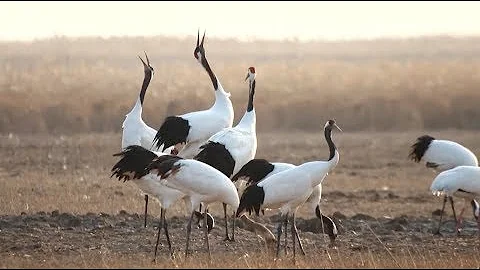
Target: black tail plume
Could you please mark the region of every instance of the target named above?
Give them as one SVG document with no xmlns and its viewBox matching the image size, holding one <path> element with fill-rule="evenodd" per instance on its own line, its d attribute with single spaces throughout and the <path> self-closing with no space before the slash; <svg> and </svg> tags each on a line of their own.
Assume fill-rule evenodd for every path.
<svg viewBox="0 0 480 270">
<path fill-rule="evenodd" d="M 420 161 L 427 150 L 430 144 L 435 138 L 432 137 L 428 135 L 424 135 L 422 136 L 417 138 L 417 140 L 411 147 L 411 152 L 409 153 L 409 157 L 410 159 L 415 161 L 416 162 L 420 162 Z"/>
<path fill-rule="evenodd" d="M 111 170 L 112 172 L 111 177 L 115 176 L 118 180 L 122 180 L 126 181 L 132 179 L 138 179 L 142 177 L 148 173 L 146 168 L 150 162 L 154 160 L 158 156 L 154 153 L 138 145 L 132 145 L 127 147 L 120 153 L 113 154 L 113 156 L 121 156 L 121 159 L 115 164 Z M 133 177 L 130 175 L 133 174 Z"/>
<path fill-rule="evenodd" d="M 236 217 L 239 217 L 243 210 L 249 211 L 250 213 L 253 209 L 258 217 L 259 216 L 259 212 L 262 204 L 263 204 L 265 196 L 265 193 L 263 187 L 259 187 L 256 185 L 249 185 L 244 191 L 241 197 L 239 206 L 236 213 Z"/>
</svg>

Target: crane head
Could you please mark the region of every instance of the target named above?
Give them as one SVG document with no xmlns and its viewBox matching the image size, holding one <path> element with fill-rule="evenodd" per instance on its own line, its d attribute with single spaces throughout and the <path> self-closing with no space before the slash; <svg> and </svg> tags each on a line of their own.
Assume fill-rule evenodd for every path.
<svg viewBox="0 0 480 270">
<path fill-rule="evenodd" d="M 342 131 L 338 125 L 337 125 L 335 120 L 332 119 L 327 121 L 324 127 L 325 129 L 329 129 L 332 130 L 332 128 L 336 128 L 338 130 L 342 132 Z"/>
<path fill-rule="evenodd" d="M 201 42 L 200 41 L 199 35 L 199 31 L 198 29 L 197 36 L 197 42 L 196 47 L 194 51 L 194 56 L 202 65 L 202 62 L 205 58 L 204 42 L 205 34 L 206 30 L 204 33 Z"/>
<path fill-rule="evenodd" d="M 153 68 L 150 64 L 149 59 L 145 51 L 144 52 L 146 58 L 146 62 L 139 56 L 138 56 L 142 63 L 143 64 L 145 73 L 149 72 L 154 73 L 154 69 Z"/>
<path fill-rule="evenodd" d="M 249 67 L 247 73 L 246 77 L 245 78 L 245 82 L 249 78 L 251 83 L 254 79 L 255 81 L 256 76 L 256 72 L 254 67 Z"/>
</svg>

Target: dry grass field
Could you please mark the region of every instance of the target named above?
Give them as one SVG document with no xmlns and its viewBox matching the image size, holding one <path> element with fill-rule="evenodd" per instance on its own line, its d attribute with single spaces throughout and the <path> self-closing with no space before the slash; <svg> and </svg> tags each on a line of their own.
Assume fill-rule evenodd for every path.
<svg viewBox="0 0 480 270">
<path fill-rule="evenodd" d="M 57 267 L 106 268 L 142 267 L 219 268 L 283 268 L 288 267 L 311 268 L 370 268 L 385 267 L 402 268 L 411 267 L 468 268 L 480 266 L 478 258 L 479 246 L 476 226 L 469 205 L 465 214 L 465 227 L 460 236 L 455 236 L 453 218 L 450 208 L 446 209 L 447 216 L 442 225 L 443 236 L 432 236 L 433 229 L 439 222 L 434 212 L 441 208 L 442 199 L 431 195 L 428 189 L 435 174 L 423 166 L 407 159 L 409 146 L 422 132 L 348 132 L 333 134 L 341 155 L 337 169 L 325 179 L 322 201 L 322 211 L 336 220 L 340 230 L 336 248 L 328 248 L 328 236 L 318 232 L 318 221 L 308 209 L 300 208 L 297 224 L 307 255 L 297 255 L 296 264 L 292 262 L 291 244 L 287 256 L 282 253 L 279 261 L 274 262 L 272 256 L 254 234 L 238 227 L 236 242 L 223 242 L 224 231 L 221 205 L 212 205 L 212 213 L 216 219 L 216 226 L 210 235 L 213 259 L 209 263 L 202 241 L 203 234 L 196 228 L 192 236 L 194 256 L 184 261 L 185 226 L 187 218 L 182 201 L 166 214 L 170 221 L 170 231 L 176 254 L 175 260 L 169 260 L 167 246 L 162 235 L 157 264 L 151 264 L 160 208 L 154 203 L 150 204 L 147 228 L 143 228 L 143 197 L 133 183 L 118 181 L 109 177 L 111 168 L 116 161 L 112 154 L 118 151 L 120 146 L 120 135 L 116 133 L 63 136 L 31 135 L 2 135 L 0 142 L 1 151 L 0 164 L 0 231 L 2 238 L 0 249 L 0 267 L 9 268 Z M 328 156 L 328 149 L 321 132 L 258 133 L 259 146 L 257 157 L 298 164 L 309 160 L 324 159 Z M 461 132 L 452 130 L 428 132 L 434 136 L 458 141 L 479 154 L 480 148 L 477 132 Z M 258 219 L 274 232 L 276 213 L 268 213 Z M 456 199 L 456 207 L 458 212 L 463 201 Z"/>
<path fill-rule="evenodd" d="M 335 220 L 340 230 L 336 247 L 328 247 L 328 237 L 321 233 L 318 220 L 309 209 L 300 208 L 297 224 L 307 254 L 292 261 L 291 240 L 287 255 L 282 252 L 277 262 L 256 236 L 238 224 L 235 242 L 223 242 L 224 223 L 221 205 L 212 205 L 211 211 L 217 222 L 209 237 L 212 250 L 212 261 L 208 261 L 201 230 L 195 228 L 192 233 L 192 257 L 184 259 L 186 215 L 182 201 L 166 213 L 176 257 L 171 261 L 165 239 L 162 234 L 158 262 L 152 262 L 160 209 L 156 203 L 149 203 L 148 228 L 143 228 L 143 196 L 133 183 L 110 179 L 110 170 L 117 160 L 112 155 L 120 150 L 122 121 L 137 97 L 143 75 L 142 66 L 136 55 L 146 50 L 155 69 L 155 74 L 145 98 L 144 121 L 156 129 L 165 116 L 209 107 L 213 100 L 212 88 L 205 72 L 193 58 L 194 38 L 95 38 L 67 39 L 61 37 L 29 43 L 9 42 L 0 45 L 0 268 L 7 268 L 278 268 L 480 268 L 478 232 L 469 204 L 465 213 L 465 228 L 458 237 L 455 233 L 451 209 L 447 206 L 440 237 L 431 234 L 438 222 L 442 199 L 431 194 L 428 189 L 436 173 L 407 158 L 410 146 L 418 136 L 426 134 L 459 142 L 478 154 L 480 150 L 479 132 L 480 38 L 425 37 L 419 39 L 299 43 L 295 41 L 275 42 L 267 41 L 245 42 L 209 39 L 207 32 L 206 49 L 209 62 L 227 91 L 231 91 L 236 123 L 245 110 L 248 88 L 243 79 L 249 66 L 255 66 L 258 74 L 255 101 L 257 116 L 258 148 L 256 157 L 297 164 L 328 158 L 328 150 L 321 128 L 332 117 L 345 132 L 333 134 L 340 153 L 340 163 L 324 182 L 321 206 L 324 213 Z M 256 219 L 273 231 L 278 217 L 274 211 Z M 455 207 L 459 213 L 463 201 L 457 198 Z"/>
</svg>

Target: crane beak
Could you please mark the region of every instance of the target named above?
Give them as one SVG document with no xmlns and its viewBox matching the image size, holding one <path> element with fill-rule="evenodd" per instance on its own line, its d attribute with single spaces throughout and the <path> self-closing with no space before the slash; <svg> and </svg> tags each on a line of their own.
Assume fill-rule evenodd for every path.
<svg viewBox="0 0 480 270">
<path fill-rule="evenodd" d="M 144 61 L 140 56 L 138 56 L 142 63 L 143 63 L 144 67 L 147 67 L 147 65 Z"/>
<path fill-rule="evenodd" d="M 335 122 L 334 127 L 341 132 L 343 132 L 341 128 L 339 127 L 338 126 Z"/>
<path fill-rule="evenodd" d="M 244 81 L 248 81 L 247 80 L 249 77 L 249 73 L 247 73 L 247 74 Z"/>
</svg>

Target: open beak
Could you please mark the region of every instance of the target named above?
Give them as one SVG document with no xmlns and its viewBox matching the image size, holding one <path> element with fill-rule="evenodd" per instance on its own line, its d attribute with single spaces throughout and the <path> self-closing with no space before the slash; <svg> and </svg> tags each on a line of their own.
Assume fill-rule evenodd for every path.
<svg viewBox="0 0 480 270">
<path fill-rule="evenodd" d="M 146 58 L 147 64 L 149 67 L 150 65 L 149 59 L 145 51 L 144 52 Z"/>
<path fill-rule="evenodd" d="M 147 68 L 147 65 L 142 58 L 138 55 L 139 58 L 142 62 L 145 68 L 146 66 Z"/>
</svg>

